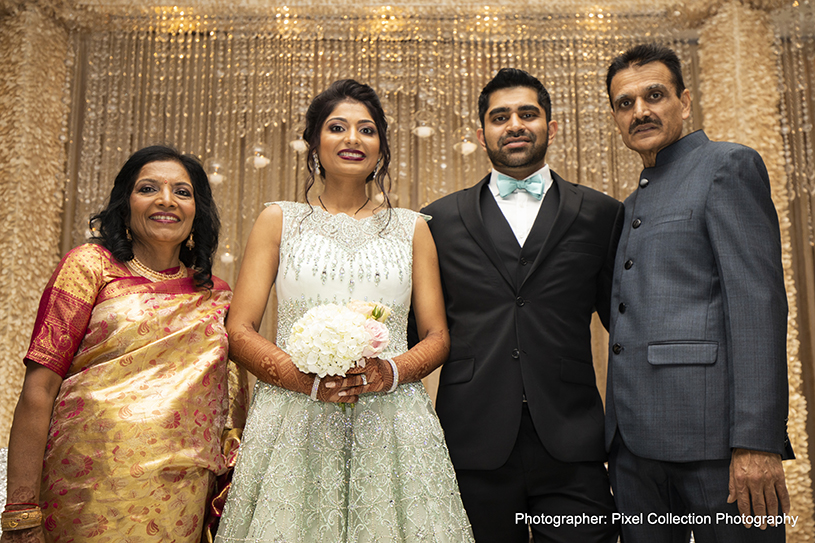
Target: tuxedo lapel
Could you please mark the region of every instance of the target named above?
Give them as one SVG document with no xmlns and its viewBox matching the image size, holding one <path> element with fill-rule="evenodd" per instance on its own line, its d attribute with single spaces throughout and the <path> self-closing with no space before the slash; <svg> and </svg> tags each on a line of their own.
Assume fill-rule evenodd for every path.
<svg viewBox="0 0 815 543">
<path fill-rule="evenodd" d="M 526 282 L 542 264 L 548 255 L 564 235 L 577 217 L 582 203 L 582 194 L 554 172 L 550 172 L 559 194 L 559 203 L 554 220 L 541 249 L 536 256 L 524 280 Z"/>
<path fill-rule="evenodd" d="M 465 227 L 475 242 L 485 254 L 507 283 L 514 288 L 515 284 L 495 246 L 487 227 L 484 222 L 481 210 L 481 197 L 484 187 L 489 182 L 490 176 L 489 174 L 477 184 L 469 189 L 459 193 L 458 202 L 459 213 Z"/>
</svg>

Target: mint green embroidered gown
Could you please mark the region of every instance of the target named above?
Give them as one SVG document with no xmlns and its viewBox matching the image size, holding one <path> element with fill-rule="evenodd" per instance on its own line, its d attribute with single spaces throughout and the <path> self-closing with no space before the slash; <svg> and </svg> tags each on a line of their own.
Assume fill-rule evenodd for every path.
<svg viewBox="0 0 815 543">
<path fill-rule="evenodd" d="M 441 428 L 422 382 L 401 384 L 392 394 L 364 394 L 354 408 L 344 410 L 337 404 L 311 401 L 307 396 L 258 381 L 229 495 L 215 543 L 240 542 L 309 543 L 438 542 L 461 543 L 473 540 Z M 388 304 L 394 310 L 387 323 L 392 340 L 383 358 L 394 356 L 407 350 L 406 331 L 411 294 L 412 240 L 417 213 L 402 208 L 360 220 L 293 202 L 279 202 L 284 217 L 276 288 L 278 299 L 278 345 L 284 350 L 292 324 L 311 307 L 329 302 L 343 304 L 355 299 Z"/>
</svg>

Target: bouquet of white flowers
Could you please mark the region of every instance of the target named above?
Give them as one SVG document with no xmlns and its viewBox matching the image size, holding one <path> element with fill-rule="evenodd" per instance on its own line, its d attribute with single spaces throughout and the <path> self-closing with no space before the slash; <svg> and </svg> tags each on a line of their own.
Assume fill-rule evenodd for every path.
<svg viewBox="0 0 815 543">
<path fill-rule="evenodd" d="M 330 375 L 343 375 L 363 359 L 377 356 L 382 353 L 389 343 L 389 334 L 384 322 L 391 313 L 391 309 L 384 305 L 354 300 L 345 306 L 329 303 L 312 308 L 293 324 L 290 335 L 286 343 L 287 351 L 296 367 L 306 373 L 316 373 L 320 378 Z"/>
</svg>

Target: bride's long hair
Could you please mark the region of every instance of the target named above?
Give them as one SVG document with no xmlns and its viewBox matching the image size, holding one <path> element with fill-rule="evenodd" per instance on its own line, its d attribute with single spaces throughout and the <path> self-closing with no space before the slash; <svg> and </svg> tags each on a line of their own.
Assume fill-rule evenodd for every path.
<svg viewBox="0 0 815 543">
<path fill-rule="evenodd" d="M 379 207 L 392 208 L 388 195 L 390 184 L 389 167 L 391 156 L 387 136 L 388 123 L 379 99 L 372 87 L 351 79 L 337 80 L 313 99 L 307 111 L 305 118 L 306 125 L 302 136 L 309 146 L 306 160 L 308 175 L 305 187 L 305 197 L 308 204 L 308 195 L 315 182 L 315 171 L 312 157 L 320 144 L 320 132 L 325 121 L 338 104 L 346 101 L 357 102 L 365 106 L 374 121 L 379 138 L 381 159 L 378 169 L 371 173 L 366 181 L 373 181 L 382 195 L 383 200 Z M 320 177 L 324 177 L 323 171 Z"/>
</svg>

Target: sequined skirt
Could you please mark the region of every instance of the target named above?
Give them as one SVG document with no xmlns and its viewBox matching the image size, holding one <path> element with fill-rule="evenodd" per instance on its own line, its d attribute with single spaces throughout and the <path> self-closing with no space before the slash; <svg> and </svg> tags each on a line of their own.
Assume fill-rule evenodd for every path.
<svg viewBox="0 0 815 543">
<path fill-rule="evenodd" d="M 340 405 L 313 401 L 303 395 L 258 381 L 231 488 L 216 542 L 358 543 L 369 542 L 442 542 L 459 543 L 473 541 L 468 519 L 462 505 L 454 472 L 438 420 L 424 387 L 420 382 L 401 385 L 393 394 L 365 394 L 355 406 L 344 411 Z"/>
</svg>

